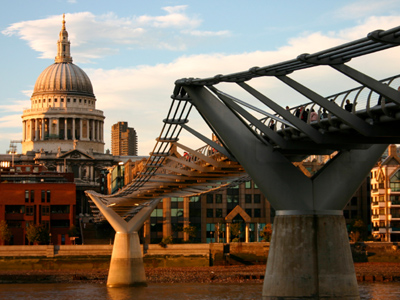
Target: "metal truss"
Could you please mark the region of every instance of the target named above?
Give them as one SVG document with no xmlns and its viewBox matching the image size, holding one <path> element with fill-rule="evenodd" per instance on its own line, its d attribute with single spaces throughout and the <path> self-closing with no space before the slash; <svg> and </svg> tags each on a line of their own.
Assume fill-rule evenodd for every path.
<svg viewBox="0 0 400 300">
<path fill-rule="evenodd" d="M 176 81 L 172 97 L 172 103 L 153 151 L 148 160 L 137 165 L 135 169 L 136 176 L 133 181 L 116 194 L 104 195 L 89 191 L 85 193 L 90 197 L 95 197 L 126 219 L 130 218 L 152 201 L 166 197 L 179 197 L 196 195 L 231 184 L 235 181 L 248 176 L 211 123 L 204 119 L 216 136 L 216 141 L 211 140 L 187 125 L 189 116 L 193 107 L 192 100 L 185 88 L 204 87 L 236 115 L 259 140 L 281 153 L 293 162 L 297 162 L 312 154 L 331 154 L 336 151 L 355 149 L 365 149 L 374 144 L 400 143 L 400 92 L 396 90 L 400 83 L 400 75 L 380 80 L 376 80 L 346 65 L 351 59 L 394 47 L 400 44 L 400 26 L 386 31 L 378 30 L 370 33 L 364 38 L 312 54 L 303 54 L 291 60 L 263 67 L 254 67 L 242 72 L 205 78 L 184 78 Z M 326 97 L 322 96 L 288 76 L 287 74 L 322 65 L 328 66 L 361 84 L 359 87 Z M 287 110 L 249 85 L 247 81 L 252 79 L 267 76 L 273 76 L 311 101 Z M 224 92 L 215 86 L 220 83 L 234 83 L 260 101 L 261 107 L 256 107 Z M 208 145 L 197 150 L 178 143 L 183 128 Z M 316 112 L 318 118 L 311 118 L 310 112 L 307 119 L 302 120 L 301 115 L 307 110 Z M 180 156 L 177 147 L 188 153 L 188 157 Z M 351 110 L 346 107 L 346 100 L 350 100 Z M 265 116 L 261 119 L 257 117 L 260 113 Z M 266 108 L 273 112 L 267 113 Z M 99 220 L 103 218 L 98 214 Z"/>
</svg>

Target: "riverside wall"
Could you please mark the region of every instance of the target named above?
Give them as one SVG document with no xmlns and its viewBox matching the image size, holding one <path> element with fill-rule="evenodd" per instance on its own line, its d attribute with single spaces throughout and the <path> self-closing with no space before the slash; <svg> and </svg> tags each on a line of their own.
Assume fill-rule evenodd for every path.
<svg viewBox="0 0 400 300">
<path fill-rule="evenodd" d="M 171 244 L 164 247 L 157 244 L 153 244 L 142 246 L 145 267 L 198 267 L 244 265 L 265 265 L 268 257 L 269 243 L 236 243 L 224 244 L 220 243 L 202 244 Z M 97 269 L 108 268 L 111 256 L 113 245 L 53 245 L 9 246 L 0 246 L 0 270 L 9 270 L 15 267 L 27 269 L 51 269 L 77 267 L 88 269 L 93 268 Z M 400 247 L 395 243 L 371 242 L 352 244 L 354 262 L 393 262 L 400 263 Z"/>
</svg>

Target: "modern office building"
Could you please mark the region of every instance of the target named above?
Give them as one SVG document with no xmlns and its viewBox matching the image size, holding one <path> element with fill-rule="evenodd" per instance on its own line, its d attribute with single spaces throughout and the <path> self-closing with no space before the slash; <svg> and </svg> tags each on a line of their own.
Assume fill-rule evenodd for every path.
<svg viewBox="0 0 400 300">
<path fill-rule="evenodd" d="M 371 171 L 371 210 L 372 214 L 371 218 L 372 226 L 372 235 L 379 240 L 389 242 L 400 242 L 400 159 L 396 145 L 389 145 L 387 156 L 374 167 Z"/>
<path fill-rule="evenodd" d="M 76 224 L 75 212 L 76 208 L 75 189 L 73 174 L 69 173 L 62 173 L 48 172 L 45 167 L 37 165 L 17 165 L 13 167 L 0 167 L 0 220 L 5 220 L 12 234 L 10 241 L 6 244 L 21 245 L 29 245 L 27 237 L 27 229 L 29 225 L 42 226 L 48 230 L 48 239 L 43 243 L 62 244 L 71 244 L 71 240 L 68 234 L 72 226 Z"/>
<path fill-rule="evenodd" d="M 137 142 L 137 136 L 136 132 L 134 128 L 128 127 L 128 122 L 119 122 L 116 124 L 112 125 L 111 134 L 112 155 L 117 156 L 115 155 L 122 156 L 136 156 L 138 151 Z"/>
</svg>

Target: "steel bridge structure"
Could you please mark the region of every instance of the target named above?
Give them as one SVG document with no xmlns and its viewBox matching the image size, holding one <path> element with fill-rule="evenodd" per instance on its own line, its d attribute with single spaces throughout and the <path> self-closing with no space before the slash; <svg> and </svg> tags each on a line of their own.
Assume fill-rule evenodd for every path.
<svg viewBox="0 0 400 300">
<path fill-rule="evenodd" d="M 117 194 L 103 195 L 90 191 L 86 192 L 98 209 L 100 218 L 106 218 L 117 232 L 111 262 L 108 281 L 109 286 L 144 284 L 146 280 L 137 232 L 162 198 L 174 196 L 185 197 L 203 193 L 249 176 L 255 182 L 276 211 L 274 227 L 263 290 L 263 299 L 360 299 L 343 214 L 343 208 L 390 143 L 400 143 L 400 75 L 378 80 L 351 67 L 347 63 L 354 59 L 394 47 L 400 44 L 400 26 L 386 31 L 377 30 L 360 39 L 312 54 L 303 54 L 291 60 L 263 67 L 254 67 L 242 72 L 205 78 L 184 78 L 176 81 L 171 104 L 164 126 L 149 159 L 138 164 L 135 170 L 137 177 Z M 328 66 L 356 82 L 358 87 L 329 96 L 323 96 L 288 75 L 292 73 L 321 66 Z M 261 80 L 273 76 L 292 90 L 310 100 L 305 104 L 287 109 L 249 84 L 252 79 Z M 294 165 L 309 155 L 332 155 L 326 166 L 309 178 Z M 195 108 L 216 137 L 211 139 L 188 125 L 190 113 Z M 196 151 L 178 142 L 182 129 L 194 135 L 207 145 Z M 240 91 L 239 96 L 224 92 L 220 85 L 229 90 L 232 83 Z"/>
</svg>

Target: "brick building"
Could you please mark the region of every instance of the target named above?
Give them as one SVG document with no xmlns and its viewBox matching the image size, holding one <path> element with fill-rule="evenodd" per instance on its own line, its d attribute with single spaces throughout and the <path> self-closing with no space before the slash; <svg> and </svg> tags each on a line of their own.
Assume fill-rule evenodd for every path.
<svg viewBox="0 0 400 300">
<path fill-rule="evenodd" d="M 76 188 L 72 173 L 62 173 L 48 172 L 45 167 L 36 165 L 19 165 L 12 167 L 0 167 L 0 220 L 5 220 L 12 233 L 12 237 L 8 244 L 23 245 L 27 245 L 26 230 L 29 224 L 45 226 L 49 232 L 49 241 L 53 244 L 72 244 L 68 234 L 69 230 L 75 223 L 76 197 Z"/>
</svg>

